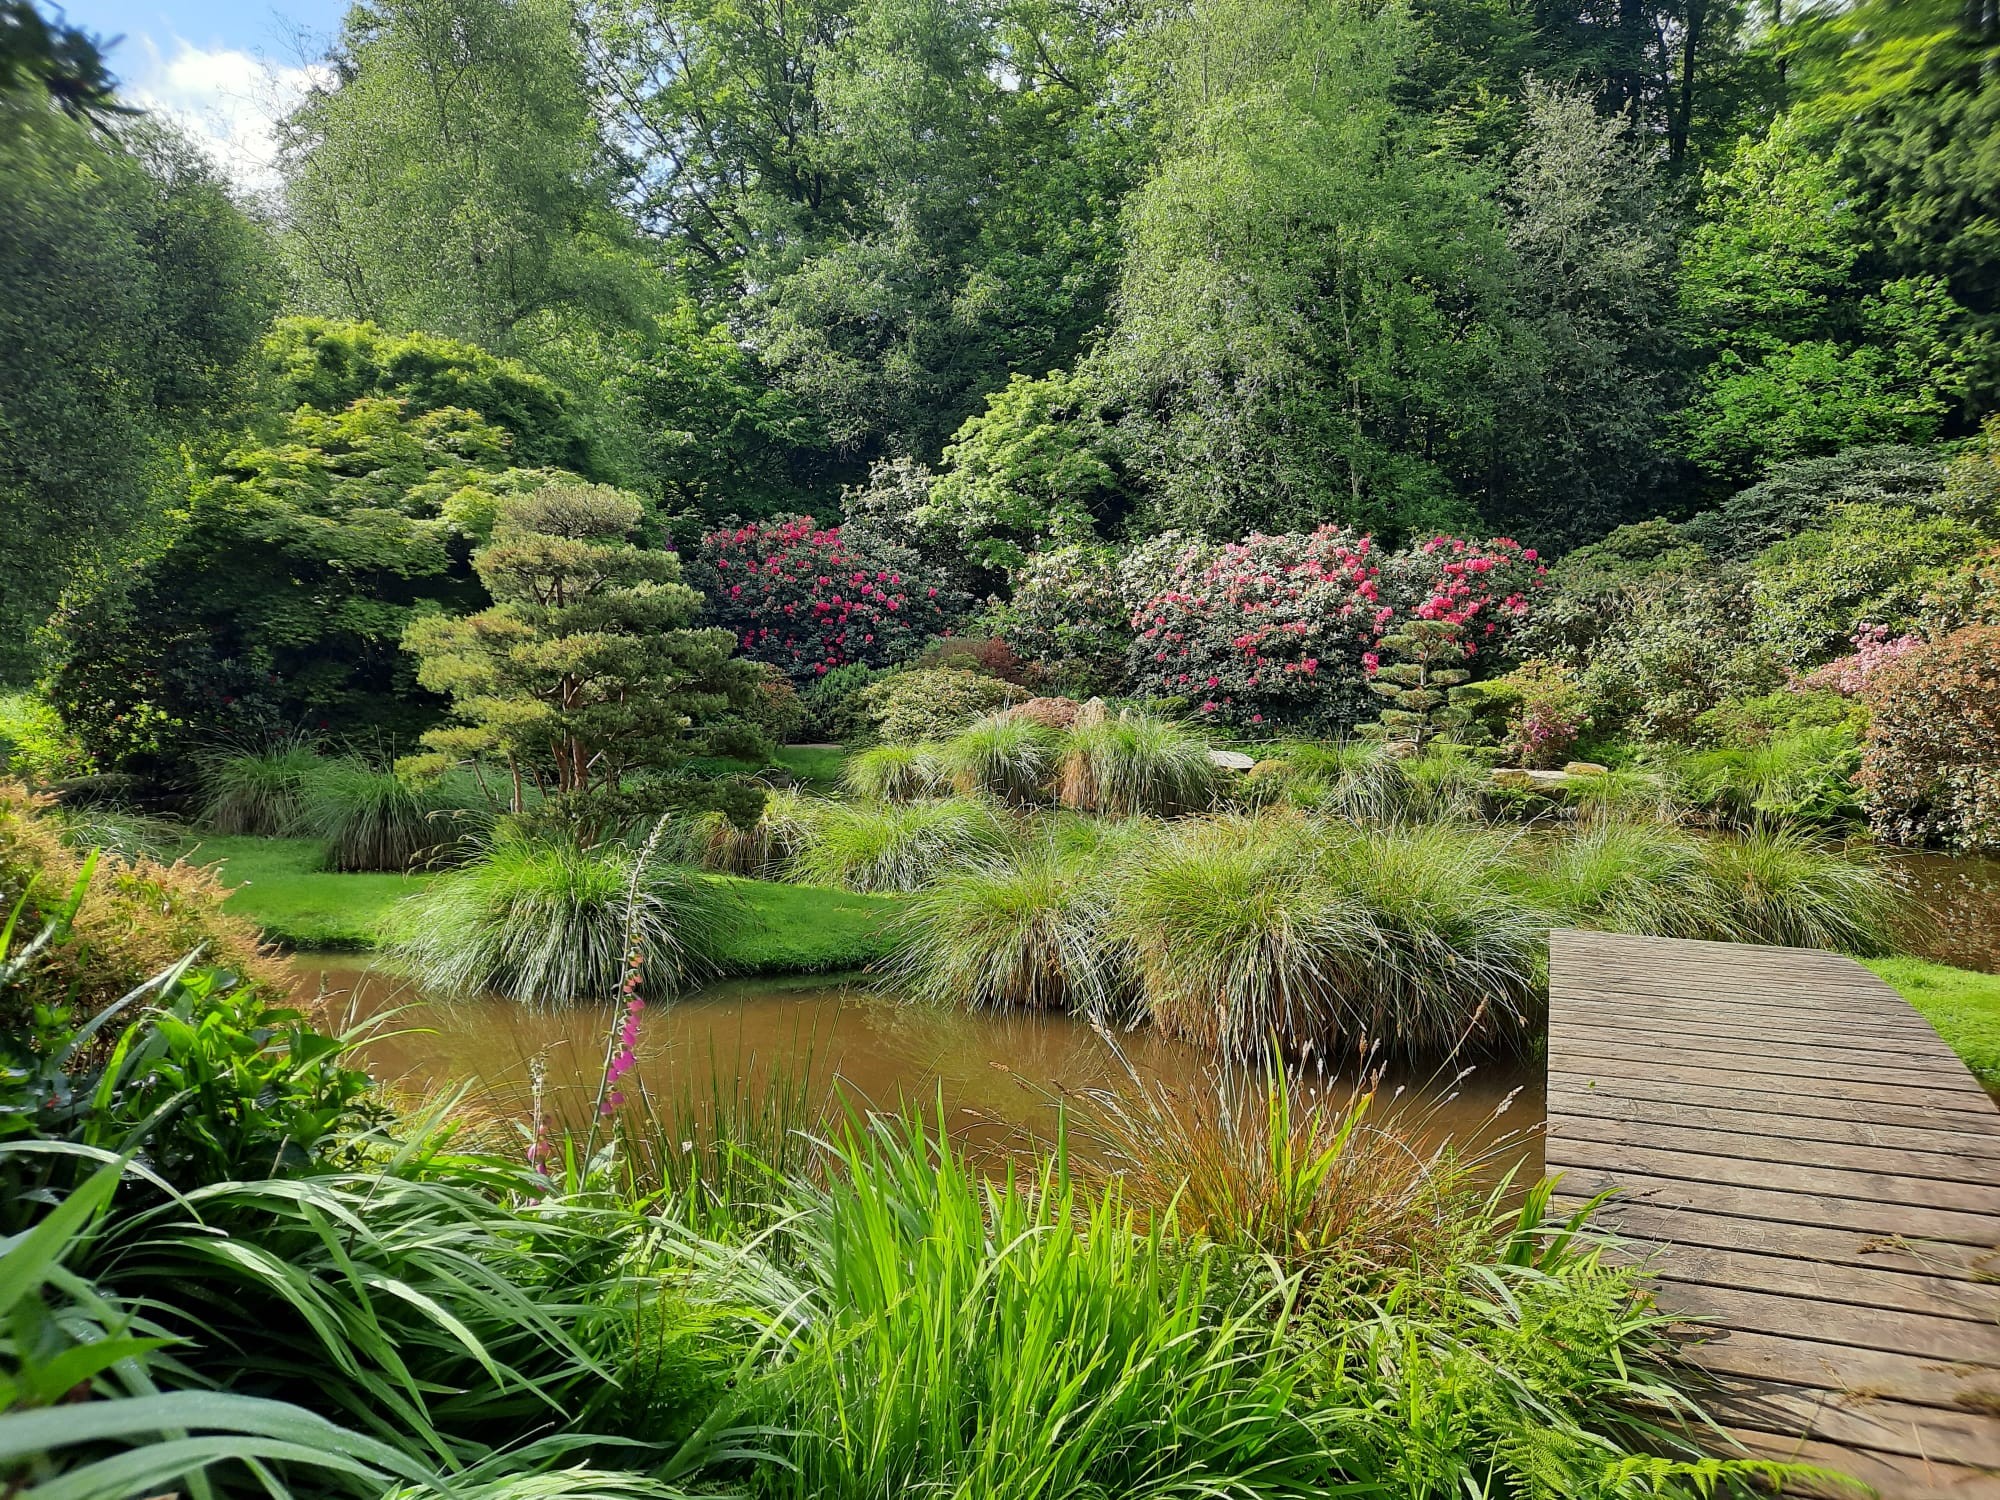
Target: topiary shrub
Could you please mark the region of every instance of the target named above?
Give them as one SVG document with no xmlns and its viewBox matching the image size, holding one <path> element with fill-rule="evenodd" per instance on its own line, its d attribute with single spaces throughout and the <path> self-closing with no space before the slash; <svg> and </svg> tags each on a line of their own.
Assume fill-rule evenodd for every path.
<svg viewBox="0 0 2000 1500">
<path fill-rule="evenodd" d="M 987 675 L 951 668 L 898 672 L 869 687 L 861 697 L 878 738 L 890 745 L 949 740 L 975 720 L 1006 707 L 1026 696 L 1020 688 Z"/>
<path fill-rule="evenodd" d="M 1872 676 L 1866 696 L 1871 718 L 1858 780 L 1872 826 L 1885 837 L 1902 843 L 1943 845 L 1958 849 L 2000 849 L 2000 626 L 1972 626 L 1900 658 Z"/>
<path fill-rule="evenodd" d="M 50 799 L 30 793 L 18 783 L 0 782 L 0 912 L 20 911 L 14 927 L 14 953 L 17 959 L 46 926 L 60 919 L 80 886 L 81 899 L 70 921 L 71 941 L 48 944 L 28 960 L 9 995 L 17 1008 L 42 1004 L 73 1007 L 77 1013 L 94 1013 L 199 949 L 206 964 L 232 971 L 274 995 L 288 994 L 294 981 L 287 967 L 264 948 L 256 927 L 221 910 L 229 892 L 210 872 L 186 864 L 100 855 L 87 884 L 83 883 L 91 855 L 67 842 Z M 0 1027 L 24 1024 L 24 1015 L 0 1016 Z"/>
</svg>

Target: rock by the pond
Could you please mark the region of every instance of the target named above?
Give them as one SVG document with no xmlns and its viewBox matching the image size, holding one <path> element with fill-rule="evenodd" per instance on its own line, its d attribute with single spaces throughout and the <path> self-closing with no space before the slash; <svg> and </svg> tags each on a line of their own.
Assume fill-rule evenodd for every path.
<svg viewBox="0 0 2000 1500">
<path fill-rule="evenodd" d="M 1109 718 L 1109 709 L 1103 698 L 1094 696 L 1080 706 L 1073 722 L 1073 727 L 1080 729 L 1092 728 L 1106 723 Z"/>
<path fill-rule="evenodd" d="M 1240 773 L 1250 771 L 1256 763 L 1250 755 L 1235 751 L 1211 749 L 1208 753 L 1209 760 L 1218 767 L 1231 771 Z"/>
<path fill-rule="evenodd" d="M 1537 769 L 1517 767 L 1496 767 L 1488 775 L 1493 784 L 1510 789 L 1543 792 L 1557 792 L 1567 787 L 1580 778 L 1567 771 Z"/>
<path fill-rule="evenodd" d="M 1563 772 L 1572 776 L 1600 776 L 1609 774 L 1609 768 L 1603 764 L 1577 761 L 1570 761 L 1563 766 Z"/>
</svg>

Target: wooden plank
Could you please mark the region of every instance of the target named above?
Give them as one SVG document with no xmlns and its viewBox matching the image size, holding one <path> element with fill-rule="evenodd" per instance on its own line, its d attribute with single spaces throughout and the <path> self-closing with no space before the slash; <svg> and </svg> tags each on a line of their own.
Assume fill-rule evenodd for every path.
<svg viewBox="0 0 2000 1500">
<path fill-rule="evenodd" d="M 1838 1230 L 1723 1215 L 1614 1197 L 1600 1207 L 1595 1220 L 1601 1227 L 1647 1245 L 1661 1246 L 1739 1249 L 1748 1253 L 1795 1257 L 1812 1265 L 1842 1266 L 1968 1281 L 2000 1276 L 2000 1251 L 1900 1236 Z M 1559 1196 L 1557 1202 L 1571 1211 L 1582 1205 L 1575 1197 Z"/>
<path fill-rule="evenodd" d="M 1708 1183 L 1766 1190 L 1781 1194 L 1807 1194 L 1958 1211 L 1973 1215 L 2000 1216 L 2000 1188 L 1954 1181 L 1939 1175 L 1909 1175 L 1758 1160 L 1647 1145 L 1608 1143 L 1582 1138 L 1567 1129 L 1560 1142 L 1548 1142 L 1544 1150 L 1550 1169 L 1591 1170 L 1689 1178 Z M 1925 1164 L 1903 1159 L 1913 1171 Z"/>
<path fill-rule="evenodd" d="M 1550 1111 L 1561 1116 L 1564 1131 L 1594 1123 L 1752 1135 L 1777 1149 L 1849 1146 L 1944 1156 L 1974 1175 L 1971 1180 L 1989 1180 L 1982 1173 L 2000 1174 L 2000 1135 L 1926 1129 L 1922 1135 L 1867 1119 L 1822 1117 L 1627 1098 L 1601 1090 L 1569 1090 Z"/>
<path fill-rule="evenodd" d="M 1898 1459 L 1926 1459 L 1959 1467 L 2000 1469 L 2000 1423 L 1980 1414 L 1948 1411 L 1883 1399 L 1846 1400 L 1815 1387 L 1727 1381 L 1708 1403 L 1716 1416 L 1733 1426 L 1779 1435 L 1795 1434 Z"/>
<path fill-rule="evenodd" d="M 1921 1018 L 1875 976 L 1834 955 L 1581 933 L 1551 934 L 1547 1167 L 1560 1175 L 1559 1204 L 1609 1189 L 1595 1222 L 1628 1238 L 1614 1253 L 1641 1257 L 1664 1311 L 1690 1320 L 1687 1358 L 1721 1382 L 1708 1406 L 1752 1450 L 1854 1472 L 1892 1496 L 2000 1493 L 2000 1288 L 1988 1282 L 2000 1258 L 2000 1110 Z"/>
<path fill-rule="evenodd" d="M 1549 1172 L 1561 1171 L 1567 1193 L 1587 1197 L 1609 1189 L 1645 1201 L 1656 1201 L 1727 1216 L 1851 1231 L 1867 1235 L 1912 1236 L 1987 1250 L 1994 1242 L 1992 1221 L 1984 1215 L 1895 1204 L 1886 1205 L 1812 1193 L 1779 1193 L 1728 1185 L 1589 1168 L 1564 1169 L 1555 1153 L 1557 1142 L 1550 1140 Z"/>
<path fill-rule="evenodd" d="M 1980 1470 L 1922 1460 L 1911 1460 L 1813 1439 L 1781 1436 L 1745 1429 L 1731 1434 L 1746 1452 L 1756 1457 L 1843 1473 L 1871 1487 L 1882 1500 L 2000 1500 L 2000 1477 Z M 1783 1493 L 1789 1496 L 1825 1496 L 1856 1500 L 1857 1492 L 1852 1486 L 1798 1482 L 1786 1485 Z"/>
<path fill-rule="evenodd" d="M 1673 1017 L 1637 1017 L 1628 1012 L 1598 1015 L 1577 1010 L 1564 1016 L 1552 1030 L 1558 1044 L 1621 1051 L 1627 1055 L 1648 1054 L 1655 1050 L 1716 1049 L 1720 1054 L 1734 1057 L 1783 1058 L 1826 1064 L 1878 1067 L 1937 1076 L 1979 1087 L 1956 1057 L 1914 1041 L 1888 1038 L 1862 1039 L 1852 1027 L 1844 1032 L 1810 1033 L 1764 1030 L 1760 1035 L 1749 1035 L 1757 1020 L 1718 1023 L 1689 1018 L 1684 1023 Z"/>
<path fill-rule="evenodd" d="M 2000 1324 L 1984 1325 L 1903 1310 L 1887 1310 L 1762 1291 L 1710 1285 L 1681 1278 L 1671 1255 L 1660 1266 L 1661 1275 L 1677 1277 L 1670 1300 L 1673 1311 L 1708 1320 L 1734 1331 L 1748 1331 L 1874 1351 L 1890 1352 L 1952 1363 L 1967 1362 L 2000 1369 Z"/>
<path fill-rule="evenodd" d="M 1739 1125 L 1741 1115 L 1701 1115 L 1702 1125 L 1600 1117 L 1571 1112 L 1562 1119 L 1564 1140 L 1661 1149 L 1682 1147 L 1691 1152 L 1748 1161 L 1850 1169 L 1868 1172 L 1908 1172 L 2000 1188 L 2000 1161 L 1943 1152 L 1921 1152 L 1887 1144 L 1856 1144 L 1820 1139 L 1801 1139 L 1788 1135 L 1765 1135 Z"/>
<path fill-rule="evenodd" d="M 1857 1042 L 1853 1031 L 1817 1033 L 1750 1034 L 1755 1021 L 1742 1023 L 1741 1032 L 1708 1022 L 1661 1019 L 1597 1018 L 1579 1012 L 1565 1017 L 1556 1032 L 1564 1044 L 1615 1046 L 1639 1052 L 1661 1046 L 1677 1050 L 1696 1046 L 1729 1057 L 1787 1057 L 1861 1066 L 1887 1067 L 1956 1082 L 1967 1078 L 1963 1064 L 1954 1056 L 1941 1055 L 1931 1049 L 1886 1040 L 1873 1045 Z"/>
<path fill-rule="evenodd" d="M 1941 1360 L 1737 1330 L 1706 1330 L 1710 1336 L 1686 1346 L 1683 1356 L 1688 1362 L 1717 1375 L 1765 1381 L 1780 1385 L 1801 1385 L 1849 1395 L 1859 1395 L 1955 1410 L 1977 1409 L 2000 1400 L 2000 1372 L 1976 1365 L 1956 1366 Z M 1699 1336 L 1704 1330 L 1697 1326 L 1689 1330 Z"/>
<path fill-rule="evenodd" d="M 1993 1113 L 1993 1100 L 1960 1065 L 1955 1077 L 1932 1065 L 1904 1066 L 1891 1062 L 1857 1064 L 1824 1056 L 1788 1056 L 1774 1048 L 1735 1051 L 1708 1049 L 1693 1041 L 1657 1038 L 1649 1048 L 1614 1040 L 1605 1042 L 1594 1032 L 1571 1029 L 1552 1042 L 1568 1066 L 1580 1072 L 1608 1068 L 1622 1075 L 1633 1064 L 1652 1072 L 1663 1064 L 1758 1077 L 1773 1087 L 1799 1087 L 1802 1079 L 1817 1087 L 1833 1075 L 1842 1081 L 1881 1087 L 1906 1096 L 1921 1091 L 1963 1096 L 1962 1108 L 1972 1113 Z"/>
<path fill-rule="evenodd" d="M 1563 1071 L 1558 1058 L 1551 1056 L 1548 1087 L 1549 1108 L 1552 1116 L 1562 1113 L 1558 1097 L 1569 1091 L 1605 1092 L 1605 1083 L 1615 1084 L 1615 1096 L 1631 1100 L 1650 1099 L 1669 1104 L 1697 1104 L 1715 1108 L 1791 1112 L 1813 1117 L 1853 1120 L 1859 1113 L 1850 1101 L 1804 1094 L 1714 1086 L 1663 1079 L 1632 1078 L 1608 1079 Z M 1977 1115 L 1968 1117 L 1964 1112 L 1933 1109 L 1919 1102 L 1874 1105 L 1864 1113 L 1878 1125 L 1942 1130 L 1961 1134 L 1977 1132 Z"/>
<path fill-rule="evenodd" d="M 2000 1327 L 2000 1289 L 1989 1283 L 1905 1270 L 1855 1266 L 1778 1254 L 1762 1254 L 1731 1247 L 1671 1246 L 1640 1241 L 1622 1251 L 1649 1268 L 1657 1282 L 1687 1282 L 1848 1304 L 1865 1308 L 1915 1312 L 1931 1317 Z"/>
<path fill-rule="evenodd" d="M 1852 1007 L 1832 1007 L 1763 998 L 1719 999 L 1708 993 L 1700 997 L 1642 992 L 1608 992 L 1600 996 L 1572 998 L 1566 990 L 1563 1018 L 1661 1017 L 1666 1019 L 1740 1026 L 1754 1017 L 1771 1023 L 1773 1031 L 1795 1028 L 1802 1032 L 1822 1032 L 1863 1024 L 1879 1029 L 1883 1038 L 1912 1048 L 1927 1049 L 1935 1036 L 1919 1018 L 1905 1018 L 1883 1013 L 1879 1004 L 1871 1000 Z"/>
<path fill-rule="evenodd" d="M 1805 1092 L 1794 1078 L 1775 1078 L 1760 1071 L 1706 1065 L 1694 1059 L 1679 1061 L 1644 1058 L 1573 1057 L 1552 1038 L 1550 1056 L 1552 1079 L 1559 1060 L 1565 1076 L 1601 1083 L 1607 1080 L 1686 1084 L 1795 1098 Z M 1928 1115 L 1966 1116 L 1978 1120 L 1989 1120 L 1994 1106 L 1984 1095 L 1943 1094 L 1835 1077 L 1821 1077 L 1811 1080 L 1810 1095 L 1822 1104 L 1840 1101 L 1862 1105 L 1885 1104 L 1894 1107 L 1919 1107 Z"/>
</svg>

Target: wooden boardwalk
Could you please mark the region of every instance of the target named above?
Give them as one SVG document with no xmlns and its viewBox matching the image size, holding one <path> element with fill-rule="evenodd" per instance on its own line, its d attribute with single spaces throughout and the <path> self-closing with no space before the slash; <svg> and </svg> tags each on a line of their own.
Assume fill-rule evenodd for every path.
<svg viewBox="0 0 2000 1500">
<path fill-rule="evenodd" d="M 1647 1248 L 1662 1307 L 1711 1322 L 1689 1356 L 1718 1380 L 1714 1409 L 1752 1451 L 1824 1465 L 1869 1481 L 1885 1496 L 2000 1497 L 2000 1227 L 2000 1111 L 1925 1021 L 1888 987 L 1851 960 L 1816 952 L 1559 931 L 1552 936 L 1547 1161 L 1569 1199 L 1617 1189 L 1599 1221 Z"/>
</svg>

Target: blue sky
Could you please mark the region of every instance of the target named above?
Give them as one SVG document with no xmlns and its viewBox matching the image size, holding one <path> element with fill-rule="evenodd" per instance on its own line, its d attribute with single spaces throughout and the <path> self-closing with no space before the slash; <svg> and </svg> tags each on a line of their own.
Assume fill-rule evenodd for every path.
<svg viewBox="0 0 2000 1500">
<path fill-rule="evenodd" d="M 63 7 L 66 20 L 109 39 L 123 36 L 110 53 L 110 63 L 128 100 L 173 117 L 205 144 L 246 190 L 256 192 L 271 188 L 269 122 L 292 102 L 313 78 L 308 65 L 336 30 L 349 0 L 71 0 Z"/>
</svg>

